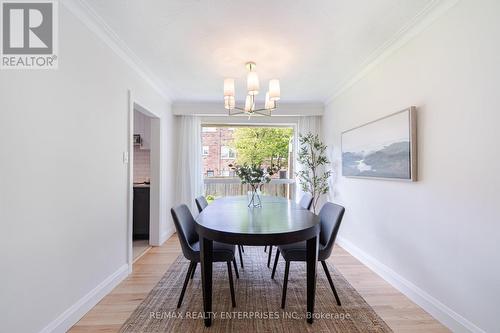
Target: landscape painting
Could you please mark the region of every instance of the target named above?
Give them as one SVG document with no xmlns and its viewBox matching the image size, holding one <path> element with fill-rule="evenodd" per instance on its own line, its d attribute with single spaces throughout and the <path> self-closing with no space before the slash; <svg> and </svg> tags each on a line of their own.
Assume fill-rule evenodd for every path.
<svg viewBox="0 0 500 333">
<path fill-rule="evenodd" d="M 348 177 L 361 177 L 416 181 L 416 109 L 412 107 L 391 115 L 352 129 L 342 133 L 342 175 Z"/>
</svg>

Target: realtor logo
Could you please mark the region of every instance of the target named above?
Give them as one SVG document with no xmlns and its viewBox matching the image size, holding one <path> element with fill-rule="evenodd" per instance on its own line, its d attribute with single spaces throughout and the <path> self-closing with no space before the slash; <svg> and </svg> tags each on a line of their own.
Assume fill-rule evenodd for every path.
<svg viewBox="0 0 500 333">
<path fill-rule="evenodd" d="M 1 16 L 2 21 L 1 28 L 1 69 L 56 69 L 58 64 L 57 49 L 58 26 L 57 28 L 57 4 L 56 0 L 50 0 L 12 1 L 5 0 L 1 2 Z"/>
</svg>

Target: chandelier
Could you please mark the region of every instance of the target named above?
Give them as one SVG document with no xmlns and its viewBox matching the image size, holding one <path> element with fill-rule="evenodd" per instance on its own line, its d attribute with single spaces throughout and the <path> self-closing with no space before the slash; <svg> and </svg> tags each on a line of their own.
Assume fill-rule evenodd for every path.
<svg viewBox="0 0 500 333">
<path fill-rule="evenodd" d="M 276 110 L 278 105 L 278 101 L 280 98 L 280 84 L 278 79 L 271 79 L 269 82 L 269 88 L 265 96 L 264 108 L 256 108 L 256 95 L 258 95 L 260 87 L 257 73 L 255 70 L 257 65 L 253 62 L 249 62 L 245 64 L 248 71 L 247 78 L 247 94 L 244 107 L 239 107 L 235 105 L 235 80 L 232 78 L 228 78 L 224 79 L 224 103 L 225 109 L 227 109 L 230 116 L 241 114 L 245 114 L 249 116 L 254 115 L 258 115 L 271 116 L 272 111 Z"/>
</svg>

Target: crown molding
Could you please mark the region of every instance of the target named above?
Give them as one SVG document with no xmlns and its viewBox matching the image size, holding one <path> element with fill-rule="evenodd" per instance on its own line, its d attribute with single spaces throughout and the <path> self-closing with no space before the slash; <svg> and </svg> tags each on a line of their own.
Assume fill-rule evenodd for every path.
<svg viewBox="0 0 500 333">
<path fill-rule="evenodd" d="M 433 0 L 411 20 L 404 26 L 391 38 L 374 51 L 363 63 L 358 71 L 347 80 L 340 84 L 329 97 L 323 102 L 327 105 L 348 90 L 355 84 L 369 73 L 373 69 L 383 61 L 423 31 L 436 20 L 457 4 L 461 0 Z"/>
<path fill-rule="evenodd" d="M 172 89 L 168 87 L 157 77 L 152 72 L 144 63 L 109 26 L 85 0 L 63 0 L 60 2 L 104 42 L 108 46 L 131 68 L 168 102 L 172 102 L 173 98 Z"/>
</svg>

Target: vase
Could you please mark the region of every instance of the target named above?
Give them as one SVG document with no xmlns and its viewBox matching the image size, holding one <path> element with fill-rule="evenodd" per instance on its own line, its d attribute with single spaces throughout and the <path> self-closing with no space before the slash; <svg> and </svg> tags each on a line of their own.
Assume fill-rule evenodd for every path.
<svg viewBox="0 0 500 333">
<path fill-rule="evenodd" d="M 247 193 L 248 203 L 248 207 L 251 208 L 261 208 L 262 206 L 260 195 L 260 190 L 252 187 L 252 190 Z"/>
</svg>

